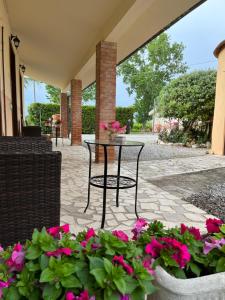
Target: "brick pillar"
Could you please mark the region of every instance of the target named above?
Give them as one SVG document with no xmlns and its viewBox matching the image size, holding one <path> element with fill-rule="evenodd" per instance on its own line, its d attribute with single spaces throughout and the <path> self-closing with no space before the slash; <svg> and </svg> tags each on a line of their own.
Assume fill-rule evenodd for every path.
<svg viewBox="0 0 225 300">
<path fill-rule="evenodd" d="M 110 42 L 102 41 L 97 44 L 96 49 L 96 128 L 95 132 L 96 136 L 96 139 L 107 139 L 107 135 L 104 131 L 99 128 L 100 122 L 108 122 L 112 121 L 116 119 L 116 112 L 115 108 L 116 102 L 116 73 L 117 51 L 117 47 L 116 43 Z M 103 162 L 103 147 L 96 147 L 96 162 Z M 115 157 L 114 148 L 113 146 L 108 153 L 108 160 L 113 161 Z"/>
<path fill-rule="evenodd" d="M 76 145 L 74 144 L 80 145 L 82 141 L 82 106 L 81 108 L 82 102 L 82 81 L 80 80 L 72 79 L 71 82 L 71 119 L 72 123 L 71 134 L 71 145 Z"/>
<path fill-rule="evenodd" d="M 62 124 L 61 125 L 61 134 L 63 138 L 67 138 L 68 136 L 68 108 L 67 93 L 61 93 L 60 113 L 61 119 Z"/>
</svg>

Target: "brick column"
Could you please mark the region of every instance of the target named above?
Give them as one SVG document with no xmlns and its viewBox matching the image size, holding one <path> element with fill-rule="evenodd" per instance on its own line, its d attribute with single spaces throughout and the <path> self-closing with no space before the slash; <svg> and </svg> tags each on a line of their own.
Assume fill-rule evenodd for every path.
<svg viewBox="0 0 225 300">
<path fill-rule="evenodd" d="M 81 108 L 82 102 L 82 81 L 80 80 L 72 79 L 71 82 L 71 119 L 72 123 L 71 132 L 71 145 L 76 145 L 74 144 L 80 145 L 82 141 L 82 106 Z"/>
<path fill-rule="evenodd" d="M 116 43 L 110 42 L 102 41 L 97 44 L 96 49 L 96 128 L 95 132 L 96 136 L 96 139 L 107 139 L 107 135 L 104 131 L 99 128 L 100 122 L 109 122 L 115 120 L 116 116 L 116 112 L 115 108 L 116 102 L 116 73 L 117 51 L 117 47 Z M 96 162 L 103 162 L 103 147 L 96 147 Z M 113 146 L 108 153 L 108 160 L 113 161 L 115 157 L 114 148 Z"/>
<path fill-rule="evenodd" d="M 60 113 L 61 119 L 62 124 L 61 125 L 61 134 L 63 138 L 67 138 L 68 136 L 68 108 L 67 93 L 61 93 Z"/>
</svg>

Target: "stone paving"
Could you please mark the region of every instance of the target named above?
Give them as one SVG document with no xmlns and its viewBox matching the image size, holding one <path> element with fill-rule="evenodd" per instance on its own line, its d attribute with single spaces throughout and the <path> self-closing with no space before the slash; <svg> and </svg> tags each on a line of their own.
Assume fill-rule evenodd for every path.
<svg viewBox="0 0 225 300">
<path fill-rule="evenodd" d="M 159 184 L 155 185 L 149 182 L 149 179 L 156 177 L 158 178 L 166 174 L 175 174 L 184 173 L 219 167 L 225 166 L 225 158 L 208 155 L 205 155 L 200 157 L 182 158 L 170 160 L 140 162 L 140 171 L 138 195 L 138 208 L 139 216 L 151 220 L 157 219 L 163 221 L 165 225 L 169 227 L 177 225 L 184 221 L 187 225 L 197 226 L 204 230 L 204 221 L 209 215 L 202 210 L 184 201 L 179 197 L 161 188 Z M 75 233 L 89 226 L 99 229 L 100 227 L 102 208 L 102 190 L 91 186 L 91 200 L 89 208 L 85 214 L 83 212 L 86 205 L 87 197 L 88 169 L 88 154 L 87 149 L 81 146 L 69 146 L 64 143 L 56 149 L 62 152 L 63 159 L 62 166 L 62 173 L 61 196 L 62 203 L 61 208 L 61 222 L 70 224 Z M 107 190 L 107 210 L 105 228 L 109 230 L 116 229 L 124 230 L 128 232 L 135 221 L 134 206 L 134 188 L 120 191 L 120 206 L 118 209 L 115 204 L 115 192 L 111 190 Z M 124 161 L 122 165 L 121 175 L 130 176 L 134 176 L 134 163 Z M 103 164 L 93 164 L 94 175 L 103 173 Z M 116 173 L 117 164 L 110 164 L 109 171 Z"/>
</svg>

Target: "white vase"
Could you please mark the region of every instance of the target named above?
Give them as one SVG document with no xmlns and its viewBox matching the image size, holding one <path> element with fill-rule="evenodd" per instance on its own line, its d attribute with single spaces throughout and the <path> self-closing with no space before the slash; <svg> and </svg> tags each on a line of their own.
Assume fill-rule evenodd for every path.
<svg viewBox="0 0 225 300">
<path fill-rule="evenodd" d="M 153 294 L 148 296 L 146 300 L 225 300 L 225 272 L 204 276 L 196 278 L 188 279 L 178 279 L 172 276 L 159 266 L 156 269 L 155 279 L 155 283 L 159 289 Z"/>
</svg>

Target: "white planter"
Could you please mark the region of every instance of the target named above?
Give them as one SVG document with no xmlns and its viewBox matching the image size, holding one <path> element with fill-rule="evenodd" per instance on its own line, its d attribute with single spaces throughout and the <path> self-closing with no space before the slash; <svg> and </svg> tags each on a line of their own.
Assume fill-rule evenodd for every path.
<svg viewBox="0 0 225 300">
<path fill-rule="evenodd" d="M 178 279 L 174 277 L 169 274 L 163 269 L 161 267 L 157 267 L 155 277 L 156 278 L 155 283 L 159 288 L 155 294 L 148 296 L 147 300 L 225 300 L 225 272 L 215 274 L 196 278 L 190 279 Z"/>
</svg>

